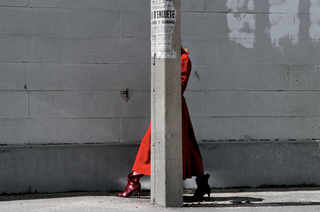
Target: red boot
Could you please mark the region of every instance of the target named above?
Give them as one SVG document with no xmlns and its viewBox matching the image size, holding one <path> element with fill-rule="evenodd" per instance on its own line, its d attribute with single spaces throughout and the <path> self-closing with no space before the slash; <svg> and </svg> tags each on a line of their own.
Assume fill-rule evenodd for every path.
<svg viewBox="0 0 320 212">
<path fill-rule="evenodd" d="M 128 175 L 127 180 L 128 178 L 128 184 L 126 186 L 124 191 L 120 193 L 117 193 L 116 196 L 125 198 L 129 197 L 135 193 L 137 193 L 137 196 L 140 197 L 141 189 L 140 178 L 144 175 L 138 174 L 140 175 L 133 175 L 133 172 L 130 172 Z"/>
</svg>

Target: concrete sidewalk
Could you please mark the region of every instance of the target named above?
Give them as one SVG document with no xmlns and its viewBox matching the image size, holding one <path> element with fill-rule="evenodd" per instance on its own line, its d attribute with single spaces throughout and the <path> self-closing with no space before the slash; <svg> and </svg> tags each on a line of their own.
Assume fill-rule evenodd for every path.
<svg viewBox="0 0 320 212">
<path fill-rule="evenodd" d="M 140 199 L 134 198 L 123 199 L 112 196 L 114 194 L 98 193 L 75 193 L 53 194 L 14 195 L 0 196 L 0 211 L 3 212 L 88 212 L 104 212 L 109 211 L 122 212 L 133 212 L 137 211 L 146 212 L 152 211 L 156 212 L 169 211 L 197 211 L 201 212 L 212 211 L 226 211 L 230 212 L 234 211 L 245 212 L 253 211 L 262 212 L 293 212 L 302 211 L 307 212 L 320 211 L 320 191 L 314 190 L 308 191 L 269 191 L 247 192 L 222 192 L 212 194 L 214 197 L 200 203 L 190 202 L 190 194 L 185 194 L 185 203 L 183 208 L 171 208 L 167 209 L 153 206 L 150 202 L 148 193 L 145 193 Z"/>
</svg>

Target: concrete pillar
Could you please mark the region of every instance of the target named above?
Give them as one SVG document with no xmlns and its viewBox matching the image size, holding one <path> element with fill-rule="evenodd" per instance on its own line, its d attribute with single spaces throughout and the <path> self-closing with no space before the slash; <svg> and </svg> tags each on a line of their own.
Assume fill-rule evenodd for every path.
<svg viewBox="0 0 320 212">
<path fill-rule="evenodd" d="M 151 55 L 152 53 L 151 70 L 152 85 L 151 94 L 151 135 L 151 161 L 151 201 L 158 205 L 166 207 L 181 207 L 183 202 L 182 157 L 181 113 L 181 93 L 180 70 L 180 0 L 151 0 Z"/>
</svg>

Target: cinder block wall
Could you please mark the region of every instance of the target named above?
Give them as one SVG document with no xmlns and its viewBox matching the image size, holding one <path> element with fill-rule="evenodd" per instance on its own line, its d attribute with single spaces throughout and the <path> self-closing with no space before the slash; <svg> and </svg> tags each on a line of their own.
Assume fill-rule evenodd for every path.
<svg viewBox="0 0 320 212">
<path fill-rule="evenodd" d="M 191 49 L 194 65 L 193 74 L 189 89 L 188 99 L 200 140 L 251 139 L 297 139 L 320 138 L 319 123 L 319 110 L 318 103 L 320 95 L 319 91 L 320 87 L 319 79 L 320 75 L 318 64 L 320 53 L 319 42 L 320 34 L 319 15 L 320 9 L 318 0 L 295 0 L 291 1 L 255 0 L 243 1 L 239 0 L 217 1 L 190 1 L 184 1 L 183 26 L 183 42 Z"/>
<path fill-rule="evenodd" d="M 147 127 L 150 114 L 149 35 L 149 0 L 0 0 L 0 145 L 0 192 L 14 193 L 25 192 L 51 192 L 77 190 L 120 190 L 125 182 L 125 176 L 131 167 L 137 146 Z M 320 136 L 319 113 L 320 85 L 319 81 L 320 31 L 320 8 L 318 0 L 182 0 L 182 42 L 191 52 L 193 70 L 186 96 L 198 140 L 201 145 L 206 168 L 211 175 L 210 182 L 214 187 L 301 185 L 320 185 L 320 153 L 317 141 Z M 128 88 L 129 100 L 119 93 Z M 186 188 L 195 185 L 187 183 Z M 147 180 L 143 186 L 149 187 Z"/>
<path fill-rule="evenodd" d="M 0 1 L 0 84 L 1 94 L 0 115 L 1 119 L 0 138 L 0 144 L 94 143 L 98 142 L 109 143 L 129 141 L 136 142 L 137 136 L 143 133 L 146 123 L 147 98 L 148 42 L 149 38 L 148 27 L 148 1 L 111 0 L 83 1 L 76 0 L 50 1 L 27 0 L 13 1 Z M 128 103 L 120 95 L 120 91 L 128 88 L 130 97 Z M 131 129 L 139 124 L 139 133 Z"/>
</svg>

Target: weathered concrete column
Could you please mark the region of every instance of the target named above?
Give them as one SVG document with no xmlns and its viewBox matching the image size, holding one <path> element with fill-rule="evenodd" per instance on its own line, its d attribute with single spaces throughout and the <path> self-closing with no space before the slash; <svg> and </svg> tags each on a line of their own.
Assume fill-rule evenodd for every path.
<svg viewBox="0 0 320 212">
<path fill-rule="evenodd" d="M 151 0 L 151 50 L 152 56 L 151 69 L 152 73 L 151 76 L 152 80 L 151 99 L 151 133 L 152 137 L 151 142 L 152 146 L 151 151 L 151 201 L 156 204 L 167 207 L 178 207 L 182 206 L 183 185 L 182 174 L 182 146 L 181 123 L 181 93 L 180 70 L 180 0 Z"/>
</svg>

